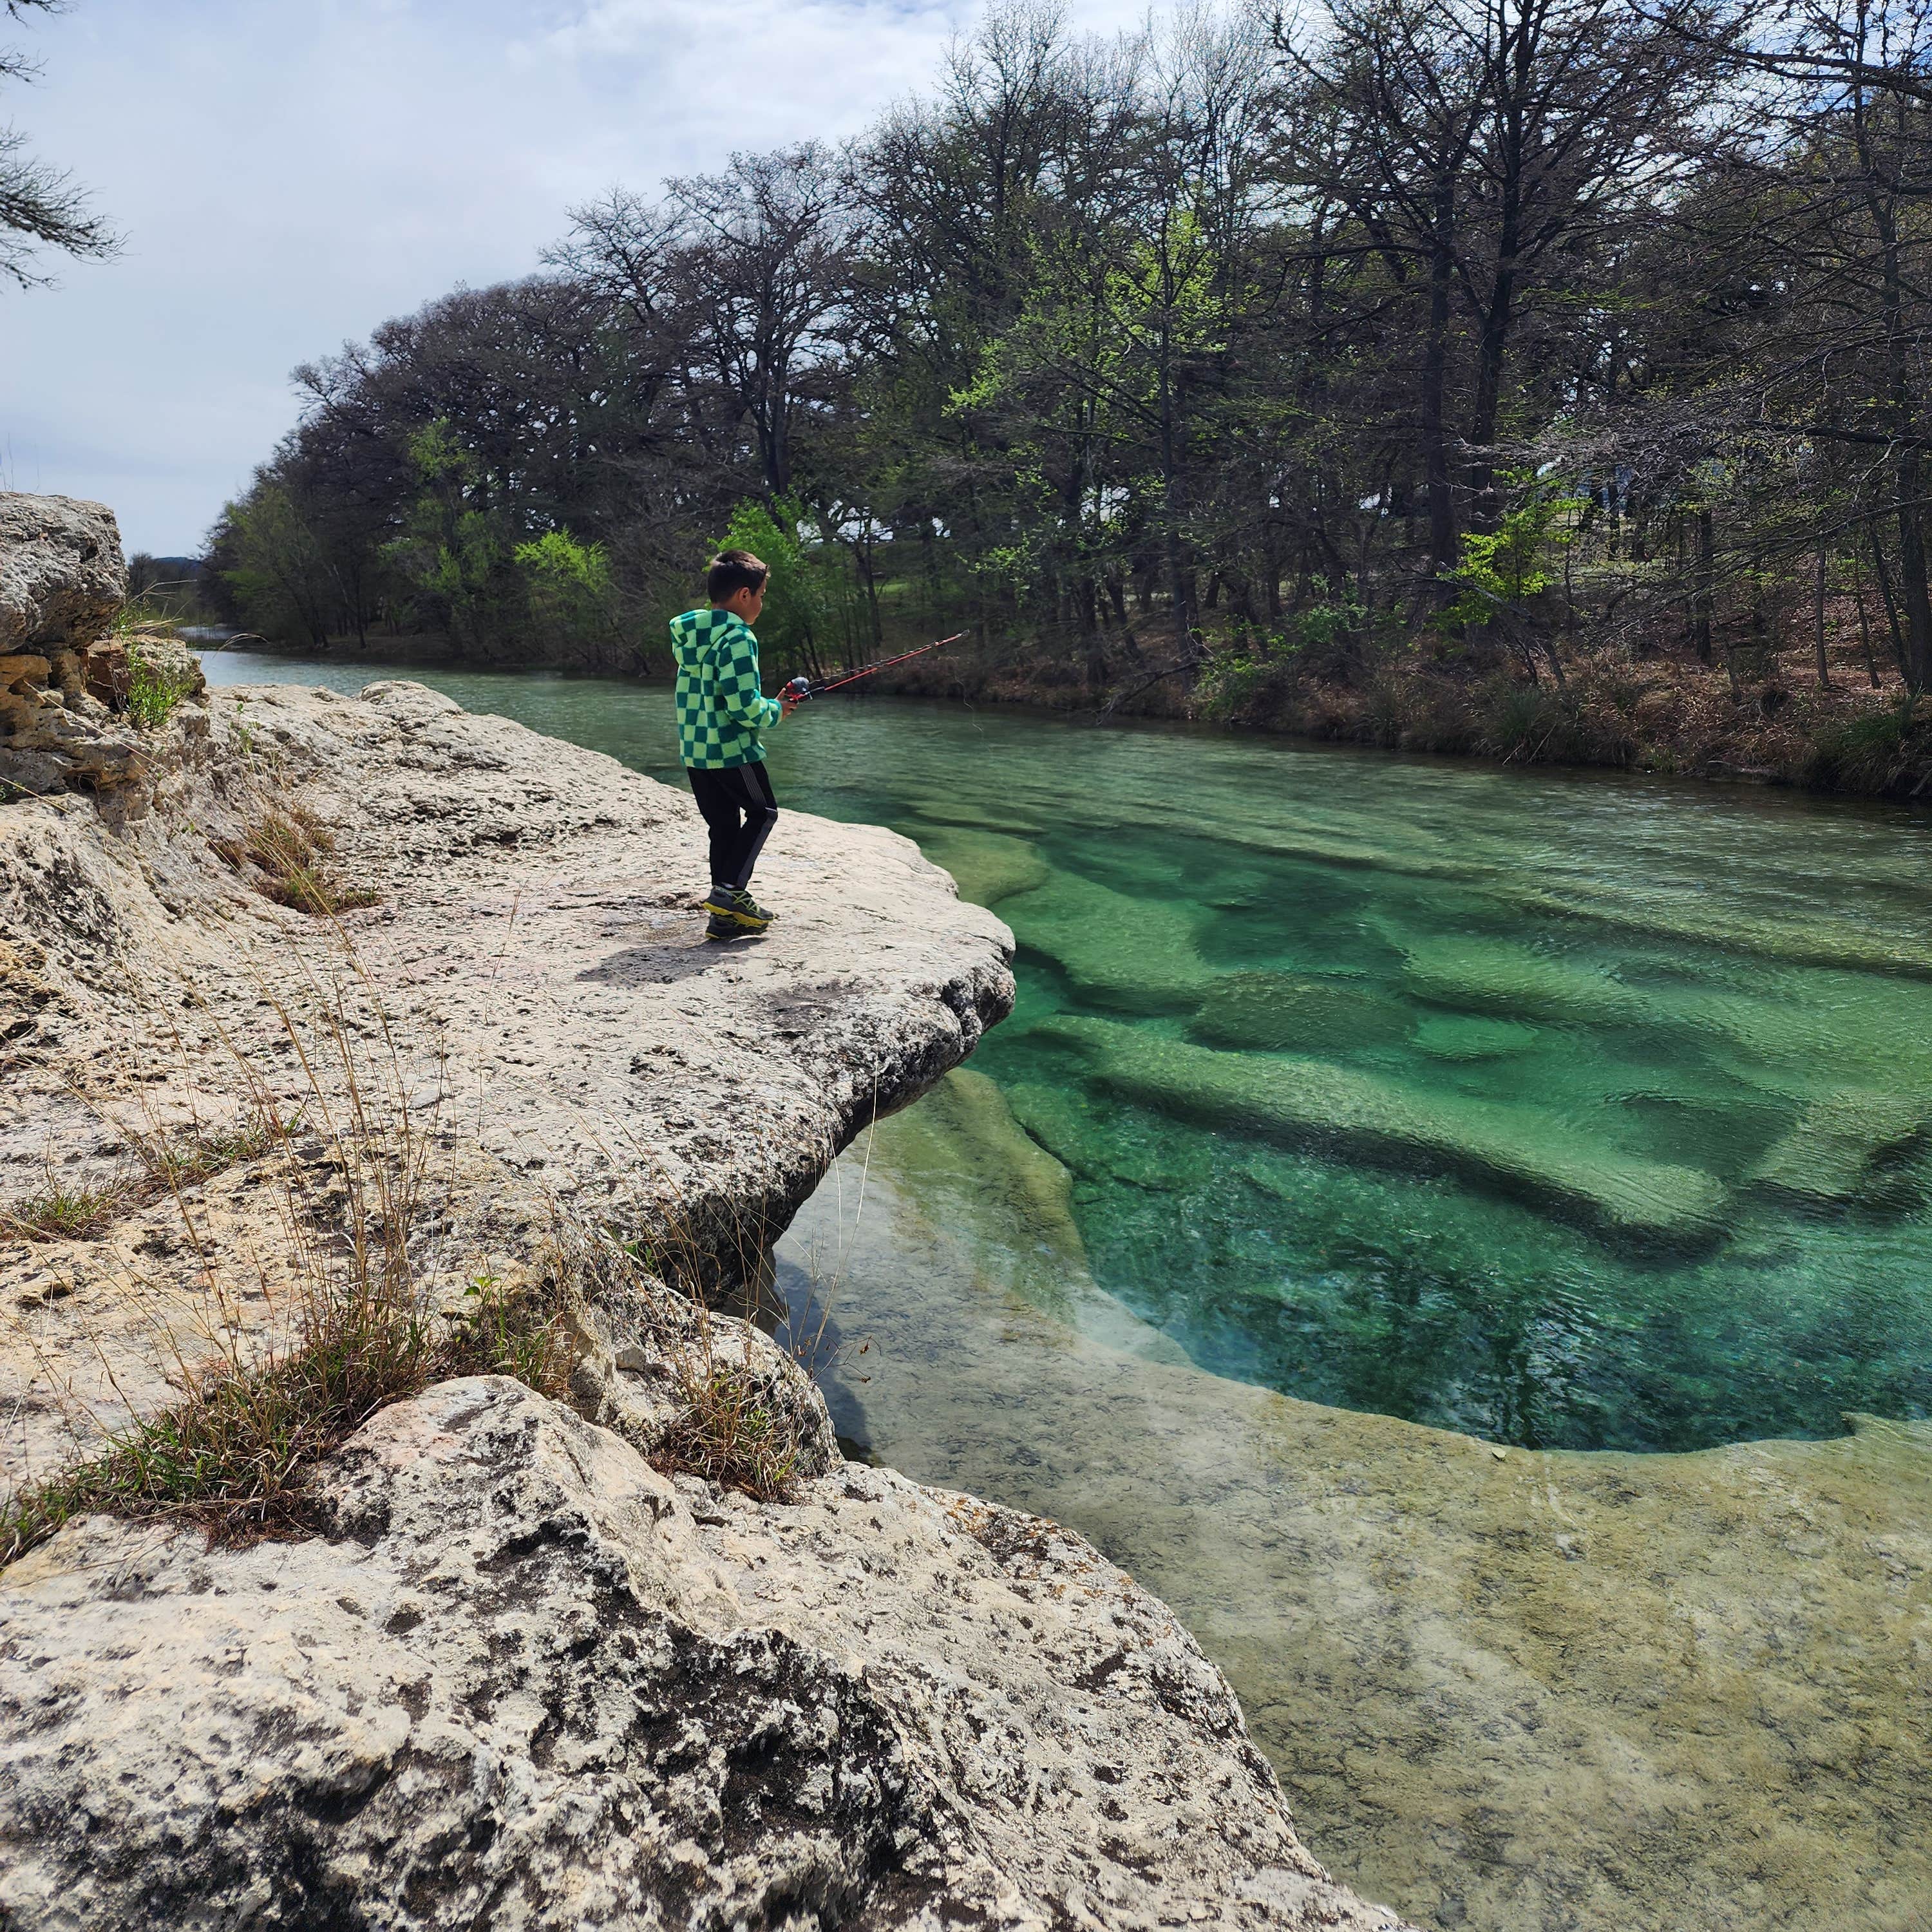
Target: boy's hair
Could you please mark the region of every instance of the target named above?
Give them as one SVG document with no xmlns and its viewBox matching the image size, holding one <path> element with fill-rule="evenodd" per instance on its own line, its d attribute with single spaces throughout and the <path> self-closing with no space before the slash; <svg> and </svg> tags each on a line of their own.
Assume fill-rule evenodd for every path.
<svg viewBox="0 0 1932 1932">
<path fill-rule="evenodd" d="M 770 575 L 769 567 L 749 551 L 739 548 L 724 549 L 711 560 L 706 568 L 706 596 L 713 604 L 721 604 L 742 590 L 761 591 Z"/>
</svg>

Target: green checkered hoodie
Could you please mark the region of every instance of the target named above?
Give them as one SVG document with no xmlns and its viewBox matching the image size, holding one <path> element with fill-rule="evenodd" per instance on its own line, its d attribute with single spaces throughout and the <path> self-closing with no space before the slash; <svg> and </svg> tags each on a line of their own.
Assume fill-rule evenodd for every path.
<svg viewBox="0 0 1932 1932">
<path fill-rule="evenodd" d="M 677 665 L 675 700 L 682 759 L 686 768 L 723 770 L 760 761 L 763 755 L 758 730 L 780 722 L 783 712 L 780 702 L 761 695 L 758 640 L 749 626 L 734 613 L 709 607 L 687 611 L 669 622 Z"/>
</svg>

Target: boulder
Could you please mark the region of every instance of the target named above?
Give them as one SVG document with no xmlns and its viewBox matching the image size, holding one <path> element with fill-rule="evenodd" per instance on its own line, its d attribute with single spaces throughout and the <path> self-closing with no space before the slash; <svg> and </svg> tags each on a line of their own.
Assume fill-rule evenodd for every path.
<svg viewBox="0 0 1932 1932">
<path fill-rule="evenodd" d="M 117 524 L 112 512 L 103 505 L 60 496 L 0 492 L 0 654 L 34 652 L 50 644 L 81 650 L 102 635 L 127 595 L 126 575 Z"/>
<path fill-rule="evenodd" d="M 655 1472 L 627 1443 L 509 1380 L 448 1382 L 378 1414 L 321 1474 L 316 1495 L 326 1533 L 308 1542 L 211 1550 L 199 1533 L 84 1519 L 0 1577 L 0 1922 L 22 1932 L 114 1932 L 152 1925 L 551 1928 L 908 1927 L 1395 1928 L 1397 1920 L 1334 1885 L 1296 1839 L 1276 1777 L 1253 1746 L 1227 1684 L 1166 1609 L 1083 1542 L 1054 1525 L 854 1465 L 840 1466 L 782 1509 Z"/>
</svg>

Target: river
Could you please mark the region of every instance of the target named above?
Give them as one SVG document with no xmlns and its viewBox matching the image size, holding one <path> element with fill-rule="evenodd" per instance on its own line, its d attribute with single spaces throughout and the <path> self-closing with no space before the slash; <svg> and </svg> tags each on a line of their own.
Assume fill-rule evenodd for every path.
<svg viewBox="0 0 1932 1932">
<path fill-rule="evenodd" d="M 779 1247 L 779 1279 L 844 1435 L 898 1468 L 1066 1520 L 1174 1605 L 1234 1682 L 1313 1849 L 1342 1876 L 1430 1924 L 1511 1928 L 1932 1926 L 1932 1808 L 1920 1786 L 1932 1712 L 1932 817 L 1604 773 L 1521 772 L 1138 725 L 1100 730 L 1005 712 L 828 699 L 770 737 L 782 803 L 904 831 L 1016 931 L 1021 1001 L 963 1072 L 848 1152 Z M 400 674 L 676 780 L 668 692 L 620 681 L 304 662 L 209 651 L 212 680 L 360 684 Z M 782 916 L 786 865 L 782 821 L 757 885 Z"/>
</svg>

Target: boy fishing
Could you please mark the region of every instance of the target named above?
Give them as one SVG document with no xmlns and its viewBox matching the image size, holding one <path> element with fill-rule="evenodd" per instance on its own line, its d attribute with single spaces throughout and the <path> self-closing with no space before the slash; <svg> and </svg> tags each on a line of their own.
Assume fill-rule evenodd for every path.
<svg viewBox="0 0 1932 1932">
<path fill-rule="evenodd" d="M 682 756 L 696 805 L 708 828 L 711 884 L 704 902 L 708 939 L 724 940 L 765 931 L 774 916 L 758 904 L 748 890 L 753 869 L 778 814 L 758 734 L 789 717 L 801 694 L 790 686 L 778 699 L 762 694 L 755 625 L 760 614 L 770 574 L 767 565 L 746 550 L 728 548 L 713 558 L 706 568 L 707 608 L 692 610 L 670 621 L 677 668 L 675 700 Z"/>
</svg>

